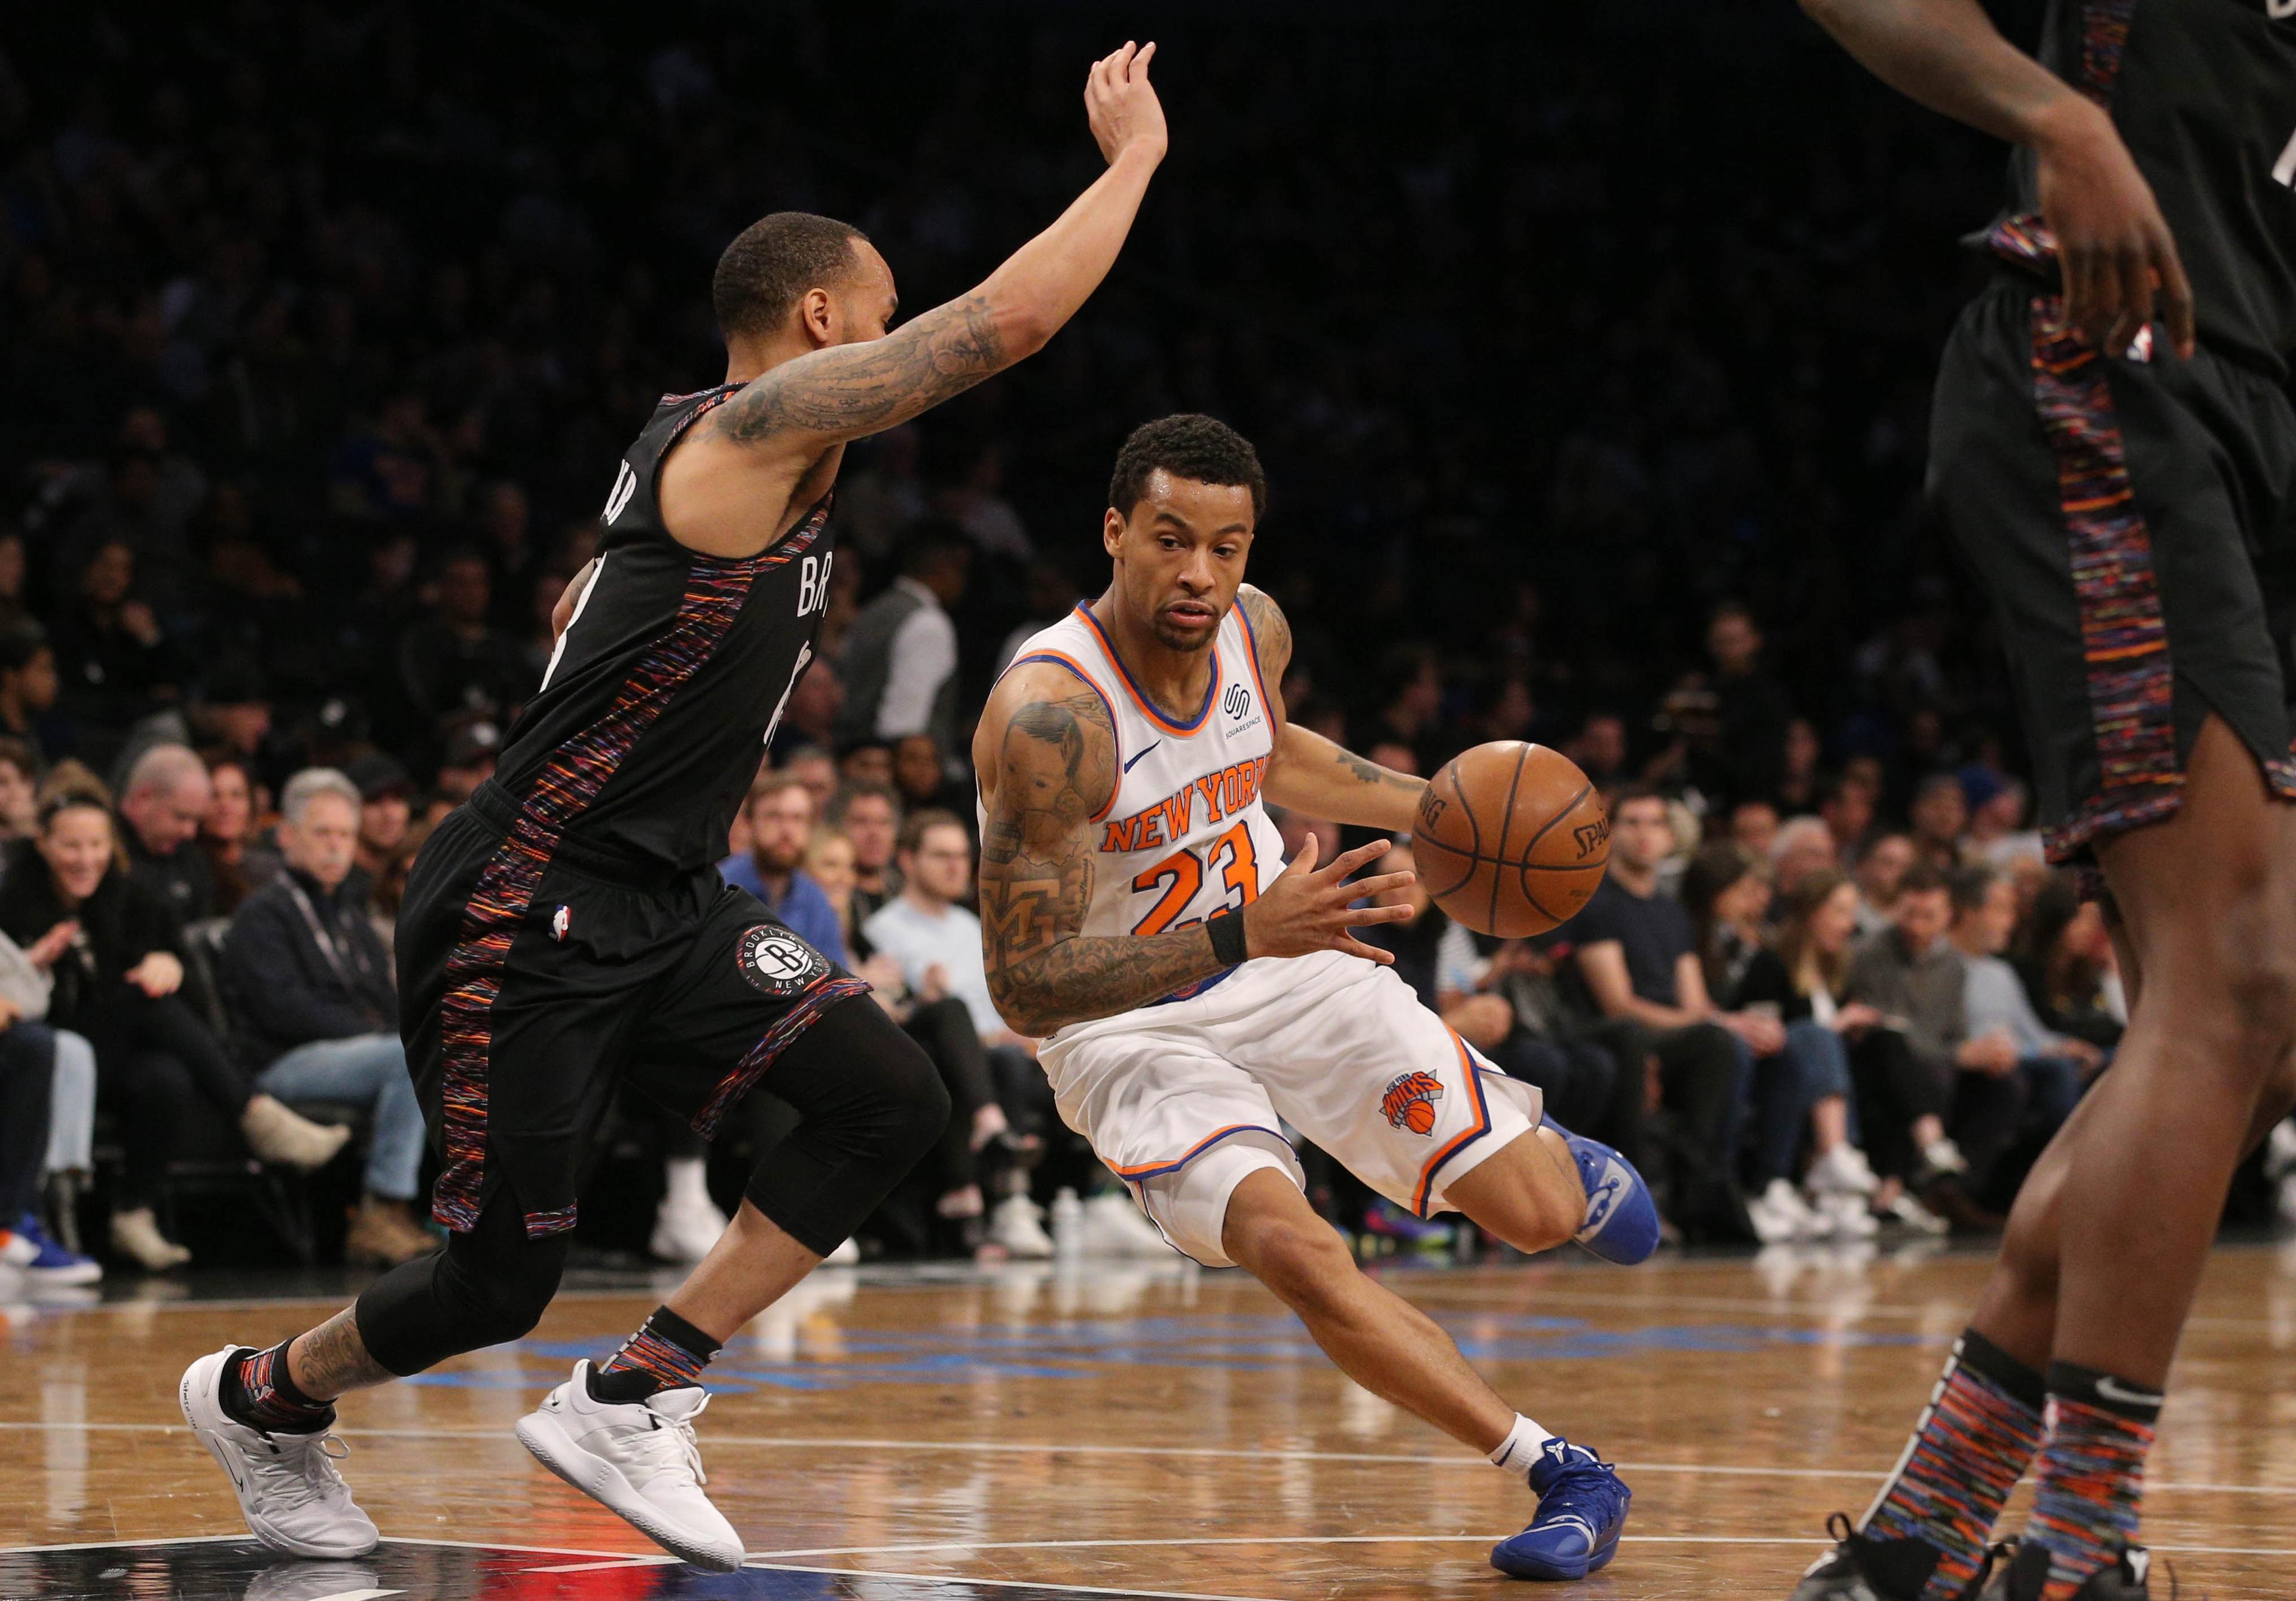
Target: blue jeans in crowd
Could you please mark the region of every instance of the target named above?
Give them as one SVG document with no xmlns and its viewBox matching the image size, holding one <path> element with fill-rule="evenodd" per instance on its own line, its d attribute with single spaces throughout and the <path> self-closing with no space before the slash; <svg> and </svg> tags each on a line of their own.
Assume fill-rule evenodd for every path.
<svg viewBox="0 0 2296 1601">
<path fill-rule="evenodd" d="M 1847 1049 L 1837 1032 L 1811 1018 L 1787 1023 L 1784 1048 L 1755 1063 L 1753 1091 L 1754 1146 L 1753 1187 L 1758 1193 L 1774 1179 L 1796 1178 L 1798 1156 L 1812 1108 L 1824 1098 L 1840 1096 L 1849 1103 L 1849 1142 L 1859 1143 Z"/>
<path fill-rule="evenodd" d="M 366 1191 L 384 1199 L 407 1201 L 416 1198 L 425 1134 L 422 1112 L 398 1035 L 373 1033 L 306 1044 L 283 1053 L 257 1077 L 257 1088 L 283 1101 L 323 1100 L 372 1106 L 373 1132 L 365 1179 Z"/>
</svg>

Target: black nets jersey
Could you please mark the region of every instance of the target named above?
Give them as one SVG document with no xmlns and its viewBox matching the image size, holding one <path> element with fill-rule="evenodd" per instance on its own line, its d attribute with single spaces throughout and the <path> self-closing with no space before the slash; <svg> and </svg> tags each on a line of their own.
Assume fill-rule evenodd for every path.
<svg viewBox="0 0 2296 1601">
<path fill-rule="evenodd" d="M 725 855 L 729 830 L 796 680 L 810 663 L 828 595 L 832 548 L 827 495 L 770 549 L 749 559 L 716 558 L 680 545 L 662 525 L 656 478 L 663 456 L 689 426 L 737 390 L 730 385 L 665 399 L 623 458 L 603 513 L 596 568 L 554 650 L 541 686 L 509 731 L 496 777 L 542 836 L 575 842 L 641 871 L 684 872 L 709 865 Z"/>
<path fill-rule="evenodd" d="M 2199 336 L 2214 349 L 2283 374 L 2296 341 L 2296 0 L 2050 0 L 2038 55 L 2046 66 L 2106 109 L 2162 208 L 2194 291 Z M 2046 272 L 2054 265 L 2054 245 L 2040 218 L 2032 153 L 2021 147 L 2012 156 L 2010 207 L 1984 236 L 1984 243 L 2005 259 Z"/>
</svg>

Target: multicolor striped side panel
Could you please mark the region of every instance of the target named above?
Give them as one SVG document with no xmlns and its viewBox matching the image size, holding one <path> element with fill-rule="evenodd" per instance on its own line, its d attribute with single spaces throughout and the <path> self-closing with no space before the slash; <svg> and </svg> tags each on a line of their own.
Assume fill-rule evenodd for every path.
<svg viewBox="0 0 2296 1601">
<path fill-rule="evenodd" d="M 779 1056 L 829 1006 L 843 999 L 869 993 L 869 984 L 857 978 L 832 978 L 821 982 L 802 993 L 720 1083 L 691 1125 L 704 1138 L 711 1137 L 726 1111 L 742 1098 Z"/>
<path fill-rule="evenodd" d="M 2110 109 L 2124 55 L 2136 0 L 2086 0 L 2081 8 L 2081 52 L 2079 86 L 2096 104 Z M 1987 233 L 1986 246 L 1996 255 L 2018 265 L 2054 261 L 2057 247 L 2052 234 L 2038 213 L 2021 213 L 2002 219 Z"/>
<path fill-rule="evenodd" d="M 2166 818 L 2179 806 L 2185 777 L 2179 765 L 2173 715 L 2173 671 L 2148 527 L 2136 505 L 2103 361 L 2095 346 L 2064 323 L 2061 298 L 2038 295 L 2032 303 L 2033 373 L 2037 408 L 2057 462 L 2060 497 L 2078 604 L 2102 786 L 2046 838 L 2051 860 L 2067 861 L 2095 838 Z"/>
<path fill-rule="evenodd" d="M 769 553 L 746 561 L 698 560 L 692 565 L 677 618 L 639 662 L 603 718 L 562 746 L 525 797 L 520 817 L 480 874 L 466 910 L 463 938 L 448 959 L 442 1018 L 444 1169 L 433 1191 L 433 1218 L 450 1229 L 464 1233 L 475 1226 L 483 1197 L 492 1008 L 500 991 L 507 955 L 560 841 L 676 692 L 703 668 L 732 627 L 757 577 L 798 557 L 816 542 L 826 521 L 826 506 Z M 575 1208 L 528 1213 L 526 1233 L 537 1237 L 574 1227 Z"/>
</svg>

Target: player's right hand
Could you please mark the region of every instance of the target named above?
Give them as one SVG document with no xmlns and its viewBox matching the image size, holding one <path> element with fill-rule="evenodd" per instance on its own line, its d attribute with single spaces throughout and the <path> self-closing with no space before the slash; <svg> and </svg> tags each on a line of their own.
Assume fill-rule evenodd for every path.
<svg viewBox="0 0 2296 1601">
<path fill-rule="evenodd" d="M 2038 201 L 2057 244 L 2067 321 L 2113 356 L 2123 354 L 2158 312 L 2179 356 L 2189 357 L 2195 347 L 2193 295 L 2172 235 L 2152 190 L 2106 114 L 2087 100 L 2069 95 L 2063 131 L 2036 142 Z"/>
<path fill-rule="evenodd" d="M 1284 872 L 1243 913 L 1247 952 L 1248 956 L 1297 956 L 1322 950 L 1340 950 L 1387 965 L 1394 963 L 1391 954 L 1355 939 L 1352 930 L 1365 925 L 1408 920 L 1414 913 L 1409 905 L 1354 906 L 1353 902 L 1410 884 L 1416 876 L 1409 871 L 1382 874 L 1349 883 L 1349 874 L 1379 858 L 1391 845 L 1383 840 L 1347 851 L 1319 869 L 1316 836 L 1310 833 Z"/>
<path fill-rule="evenodd" d="M 1152 42 L 1141 47 L 1129 41 L 1118 51 L 1095 63 L 1089 72 L 1085 95 L 1089 126 L 1105 160 L 1112 165 L 1127 149 L 1140 149 L 1160 161 L 1168 146 L 1167 127 L 1160 101 L 1148 78 L 1148 68 L 1158 46 Z"/>
</svg>

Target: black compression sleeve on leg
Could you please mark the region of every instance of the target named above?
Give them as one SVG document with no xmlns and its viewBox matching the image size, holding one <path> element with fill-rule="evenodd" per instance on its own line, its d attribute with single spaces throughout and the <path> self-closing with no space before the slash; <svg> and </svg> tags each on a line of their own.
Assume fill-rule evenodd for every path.
<svg viewBox="0 0 2296 1601">
<path fill-rule="evenodd" d="M 873 1001 L 858 996 L 832 1006 L 784 1050 L 762 1080 L 763 1086 L 797 1108 L 803 1121 L 758 1164 L 745 1193 L 760 1211 L 809 1250 L 825 1256 L 849 1237 L 937 1141 L 949 1118 L 950 1098 L 930 1059 Z"/>
<path fill-rule="evenodd" d="M 567 1258 L 571 1236 L 562 1233 L 529 1239 L 517 1197 L 505 1185 L 488 1199 L 472 1231 L 450 1235 L 447 1249 L 390 1270 L 368 1286 L 355 1304 L 358 1330 L 370 1355 L 382 1367 L 401 1377 L 419 1373 L 455 1355 L 521 1338 L 535 1326 L 554 1293 Z"/>
</svg>

